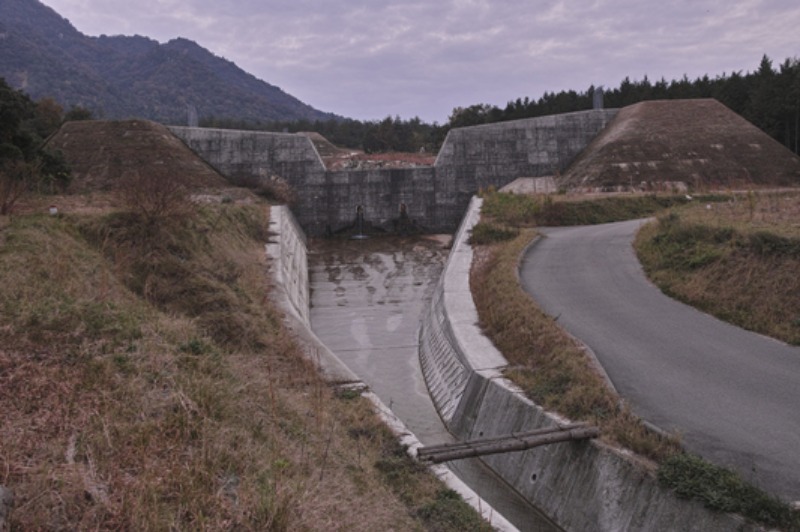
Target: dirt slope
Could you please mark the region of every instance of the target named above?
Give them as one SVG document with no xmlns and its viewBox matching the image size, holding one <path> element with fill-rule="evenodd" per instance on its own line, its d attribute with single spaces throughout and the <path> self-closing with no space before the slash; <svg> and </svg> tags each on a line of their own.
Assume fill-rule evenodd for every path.
<svg viewBox="0 0 800 532">
<path fill-rule="evenodd" d="M 90 121 L 68 122 L 48 141 L 48 148 L 62 151 L 73 172 L 73 178 L 68 192 L 108 191 L 113 189 L 115 180 L 134 172 L 146 173 L 167 179 L 177 175 L 185 177 L 197 188 L 208 188 L 230 186 L 226 180 L 180 141 L 165 126 L 145 120 L 129 120 L 125 121 Z"/>
<path fill-rule="evenodd" d="M 714 99 L 699 100 L 676 100 L 643 102 L 623 108 L 609 125 L 587 148 L 561 177 L 559 186 L 570 188 L 608 189 L 627 187 L 647 189 L 667 187 L 680 181 L 691 187 L 726 186 L 739 187 L 800 185 L 800 159 L 756 127 Z"/>
<path fill-rule="evenodd" d="M 353 169 L 358 170 L 364 170 L 378 168 L 410 168 L 422 166 L 433 166 L 436 155 L 423 152 L 395 152 L 367 154 L 362 151 L 338 147 L 320 134 L 315 132 L 302 132 L 301 134 L 307 136 L 315 146 L 327 169 L 332 171 Z"/>
</svg>

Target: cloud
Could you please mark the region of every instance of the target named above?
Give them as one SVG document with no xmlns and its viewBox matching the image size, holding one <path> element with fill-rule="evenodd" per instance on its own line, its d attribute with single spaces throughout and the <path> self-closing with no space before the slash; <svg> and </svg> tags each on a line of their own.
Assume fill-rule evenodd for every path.
<svg viewBox="0 0 800 532">
<path fill-rule="evenodd" d="M 87 34 L 143 34 L 161 41 L 183 35 L 320 109 L 363 119 L 377 119 L 390 115 L 443 121 L 454 107 L 482 103 L 501 105 L 518 97 L 538 98 L 544 91 L 585 90 L 590 84 L 615 86 L 625 77 L 675 78 L 755 69 L 764 52 L 777 61 L 800 54 L 795 29 L 800 26 L 800 8 L 794 0 L 735 0 L 724 5 L 715 0 L 644 2 L 637 0 L 508 0 L 500 3 L 483 0 L 448 0 L 437 2 L 414 0 L 350 0 L 346 3 L 321 2 L 317 0 L 239 0 L 233 3 L 204 0 L 141 0 L 133 5 L 125 0 L 43 0 Z"/>
</svg>

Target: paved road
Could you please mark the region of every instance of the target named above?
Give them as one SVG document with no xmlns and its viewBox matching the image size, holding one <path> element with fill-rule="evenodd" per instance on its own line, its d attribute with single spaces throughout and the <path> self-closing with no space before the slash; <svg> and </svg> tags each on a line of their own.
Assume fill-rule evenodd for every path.
<svg viewBox="0 0 800 532">
<path fill-rule="evenodd" d="M 548 314 L 558 317 L 558 323 L 591 347 L 620 393 L 640 416 L 666 430 L 679 430 L 687 448 L 714 462 L 737 469 L 748 481 L 791 502 L 800 500 L 800 349 L 729 325 L 667 297 L 646 279 L 630 244 L 641 221 L 633 221 L 596 226 L 543 229 L 544 236 L 526 253 L 521 268 L 522 284 Z"/>
</svg>

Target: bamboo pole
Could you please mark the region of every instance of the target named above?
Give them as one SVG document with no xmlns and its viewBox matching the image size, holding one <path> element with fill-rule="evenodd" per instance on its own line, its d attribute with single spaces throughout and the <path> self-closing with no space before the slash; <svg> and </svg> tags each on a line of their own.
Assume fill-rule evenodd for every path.
<svg viewBox="0 0 800 532">
<path fill-rule="evenodd" d="M 433 446 L 418 449 L 418 457 L 422 460 L 438 463 L 471 457 L 503 453 L 520 451 L 544 445 L 566 441 L 579 440 L 598 437 L 600 433 L 599 428 L 583 424 L 564 427 L 557 427 L 524 433 L 516 433 L 508 436 Z"/>
</svg>

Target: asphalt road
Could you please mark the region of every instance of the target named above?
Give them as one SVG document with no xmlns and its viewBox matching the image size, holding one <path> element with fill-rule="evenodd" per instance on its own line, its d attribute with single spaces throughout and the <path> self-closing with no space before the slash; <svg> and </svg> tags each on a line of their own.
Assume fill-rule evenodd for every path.
<svg viewBox="0 0 800 532">
<path fill-rule="evenodd" d="M 526 252 L 521 267 L 522 286 L 560 325 L 592 349 L 617 389 L 639 416 L 666 430 L 679 432 L 686 447 L 713 462 L 733 468 L 751 483 L 788 501 L 800 501 L 800 349 L 738 328 L 666 297 L 646 279 L 631 244 L 641 220 L 594 226 L 542 229 L 543 236 Z"/>
</svg>

